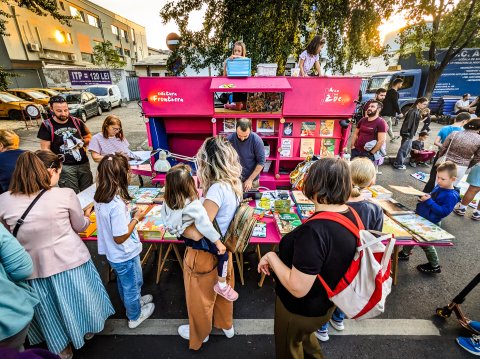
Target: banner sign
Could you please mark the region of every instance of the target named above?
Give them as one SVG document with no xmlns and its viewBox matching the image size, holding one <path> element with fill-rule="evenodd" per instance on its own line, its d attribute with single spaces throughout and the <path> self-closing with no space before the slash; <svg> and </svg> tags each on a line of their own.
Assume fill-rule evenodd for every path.
<svg viewBox="0 0 480 359">
<path fill-rule="evenodd" d="M 80 69 L 76 70 L 68 70 L 70 81 L 73 86 L 78 85 L 85 85 L 106 84 L 112 84 L 110 73 L 110 71 L 106 70 L 85 70 Z"/>
</svg>

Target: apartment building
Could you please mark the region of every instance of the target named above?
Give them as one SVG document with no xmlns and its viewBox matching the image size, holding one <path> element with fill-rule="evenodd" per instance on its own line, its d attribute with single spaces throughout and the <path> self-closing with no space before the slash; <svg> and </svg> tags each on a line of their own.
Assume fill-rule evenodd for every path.
<svg viewBox="0 0 480 359">
<path fill-rule="evenodd" d="M 70 26 L 62 25 L 50 16 L 45 17 L 39 16 L 24 8 L 0 1 L 0 9 L 11 15 L 6 26 L 6 32 L 11 36 L 3 36 L 0 40 L 0 66 L 9 71 L 15 72 L 21 76 L 14 79 L 15 85 L 20 87 L 45 86 L 46 82 L 41 69 L 52 67 L 93 67 L 93 49 L 96 44 L 109 40 L 126 63 L 124 69 L 128 71 L 134 71 L 133 64 L 148 56 L 145 28 L 89 1 L 83 0 L 57 0 L 58 8 L 61 14 L 74 16 Z"/>
</svg>

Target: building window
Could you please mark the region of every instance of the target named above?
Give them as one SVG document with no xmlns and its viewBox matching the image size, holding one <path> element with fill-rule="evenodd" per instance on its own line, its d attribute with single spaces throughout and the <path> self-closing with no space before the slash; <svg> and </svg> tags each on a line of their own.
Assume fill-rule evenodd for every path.
<svg viewBox="0 0 480 359">
<path fill-rule="evenodd" d="M 125 38 L 126 34 L 126 31 L 122 29 L 120 29 L 120 33 L 122 38 Z"/>
<path fill-rule="evenodd" d="M 89 25 L 93 26 L 98 28 L 99 26 L 98 18 L 89 14 L 87 14 L 87 18 Z"/>
<path fill-rule="evenodd" d="M 73 44 L 73 39 L 71 33 L 66 33 L 66 37 L 67 41 L 68 42 L 72 44 Z"/>
<path fill-rule="evenodd" d="M 65 7 L 63 2 L 61 1 L 59 1 L 60 8 L 64 11 L 65 11 Z"/>
<path fill-rule="evenodd" d="M 125 56 L 130 57 L 131 53 L 129 49 L 124 49 L 124 52 Z"/>
<path fill-rule="evenodd" d="M 116 26 L 112 25 L 111 24 L 111 29 L 113 34 L 116 35 L 118 35 L 119 34 L 118 29 Z"/>
<path fill-rule="evenodd" d="M 88 53 L 84 53 L 82 52 L 81 54 L 82 60 L 86 62 L 93 63 L 93 54 Z"/>
<path fill-rule="evenodd" d="M 134 43 L 135 41 L 135 33 L 133 28 L 131 28 L 131 38 Z"/>
<path fill-rule="evenodd" d="M 117 52 L 120 56 L 123 56 L 123 51 L 121 47 L 117 47 L 115 48 Z"/>
<path fill-rule="evenodd" d="M 79 10 L 76 8 L 72 6 L 70 6 L 70 12 L 72 17 L 76 20 L 83 22 L 85 22 L 85 15 L 83 11 Z"/>
</svg>

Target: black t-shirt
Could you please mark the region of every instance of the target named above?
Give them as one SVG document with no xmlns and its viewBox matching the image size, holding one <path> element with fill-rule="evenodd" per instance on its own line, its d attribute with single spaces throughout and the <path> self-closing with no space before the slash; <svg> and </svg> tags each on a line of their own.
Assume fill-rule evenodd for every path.
<svg viewBox="0 0 480 359">
<path fill-rule="evenodd" d="M 303 273 L 313 275 L 320 274 L 333 291 L 334 289 L 351 264 L 356 250 L 356 238 L 349 230 L 336 222 L 324 220 L 312 220 L 296 228 L 282 238 L 279 247 L 279 256 L 283 263 L 290 268 L 294 267 Z M 312 287 L 305 297 L 299 298 L 293 297 L 277 278 L 276 282 L 276 293 L 289 312 L 308 317 L 314 317 L 323 316 L 333 305 L 318 278 L 316 278 Z M 341 214 L 356 223 L 355 218 L 350 210 Z"/>
<path fill-rule="evenodd" d="M 75 145 L 79 140 L 83 141 L 82 137 L 88 135 L 89 132 L 83 122 L 77 119 L 75 119 L 77 125 L 76 127 L 71 116 L 65 124 L 60 124 L 50 117 L 50 122 L 52 123 L 54 135 L 52 140 L 52 136 L 51 129 L 45 125 L 45 122 L 42 122 L 37 135 L 39 139 L 52 142 L 50 147 L 51 151 L 57 154 L 64 154 L 65 158 L 64 165 L 79 165 L 88 162 L 87 154 L 85 148 L 76 146 Z M 81 134 L 78 133 L 77 126 L 80 130 Z"/>
</svg>

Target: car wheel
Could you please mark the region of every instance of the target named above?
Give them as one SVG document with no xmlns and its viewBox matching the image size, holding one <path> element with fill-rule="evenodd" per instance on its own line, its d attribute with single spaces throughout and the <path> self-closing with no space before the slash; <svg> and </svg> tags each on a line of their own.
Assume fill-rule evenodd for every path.
<svg viewBox="0 0 480 359">
<path fill-rule="evenodd" d="M 112 105 L 110 101 L 108 104 L 108 106 L 107 111 L 111 111 L 112 109 Z"/>
<path fill-rule="evenodd" d="M 97 111 L 97 114 L 98 116 L 102 115 L 102 110 L 99 104 Z"/>
<path fill-rule="evenodd" d="M 20 110 L 10 110 L 8 114 L 9 119 L 12 120 L 22 120 L 22 114 Z"/>
<path fill-rule="evenodd" d="M 80 113 L 80 117 L 82 121 L 82 122 L 86 123 L 87 121 L 87 115 L 85 111 L 83 111 Z"/>
</svg>

